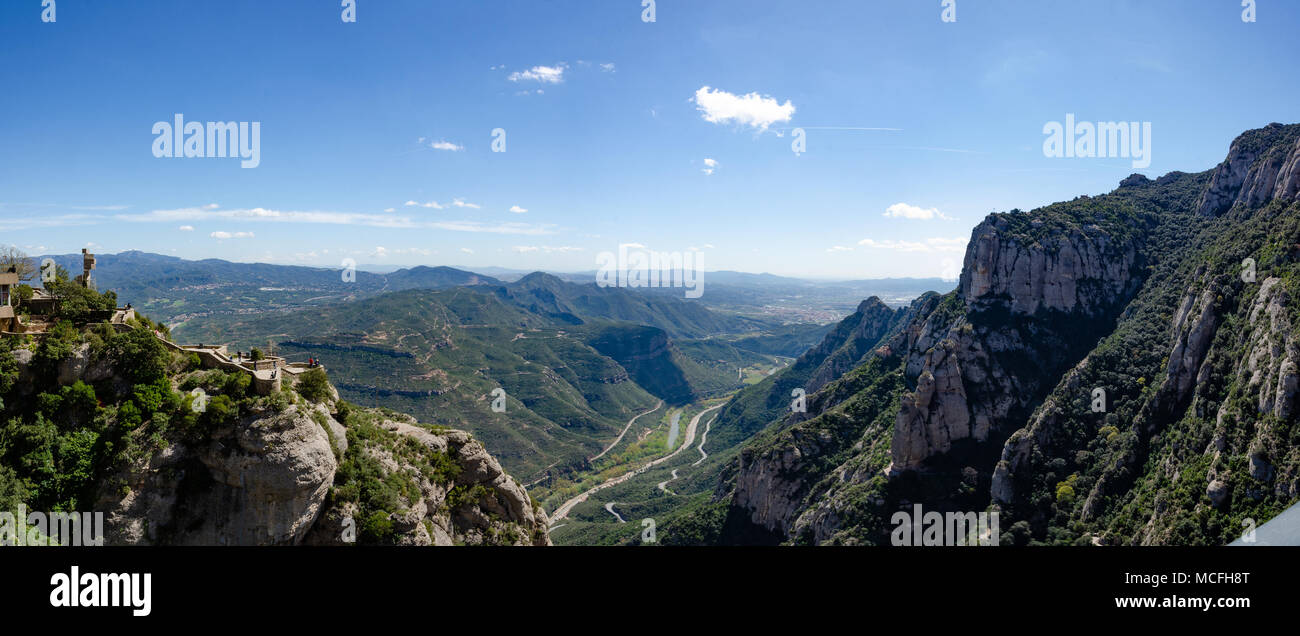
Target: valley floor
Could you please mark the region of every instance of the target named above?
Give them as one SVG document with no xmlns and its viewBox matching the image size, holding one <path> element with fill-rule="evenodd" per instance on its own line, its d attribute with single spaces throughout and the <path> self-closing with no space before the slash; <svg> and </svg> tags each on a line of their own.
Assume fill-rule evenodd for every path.
<svg viewBox="0 0 1300 636">
<path fill-rule="evenodd" d="M 732 395 L 725 395 L 678 407 L 665 407 L 661 404 L 651 412 L 640 414 L 630 422 L 624 436 L 594 460 L 591 469 L 575 481 L 567 480 L 548 486 L 539 485 L 532 490 L 531 495 L 550 511 L 551 536 L 555 545 L 623 544 L 642 540 L 643 529 L 653 526 L 645 521 L 672 510 L 710 491 L 722 462 L 732 456 L 726 451 L 711 453 L 705 449 L 708 428 Z M 668 445 L 674 421 L 686 423 L 674 445 Z"/>
</svg>

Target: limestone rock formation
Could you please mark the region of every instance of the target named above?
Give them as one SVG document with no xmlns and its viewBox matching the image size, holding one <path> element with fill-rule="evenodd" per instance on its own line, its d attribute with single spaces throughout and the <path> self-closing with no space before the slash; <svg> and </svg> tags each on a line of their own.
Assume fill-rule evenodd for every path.
<svg viewBox="0 0 1300 636">
<path fill-rule="evenodd" d="M 249 545 L 290 545 L 300 543 L 317 518 L 338 466 L 326 432 L 309 414 L 311 407 L 292 405 L 284 412 L 246 418 L 235 425 L 213 432 L 210 442 L 195 446 L 172 444 L 153 456 L 126 468 L 105 482 L 97 508 L 105 511 L 108 544 Z"/>
<path fill-rule="evenodd" d="M 1052 310 L 1095 316 L 1130 288 L 1136 251 L 1133 244 L 1117 245 L 1100 227 L 1091 226 L 1046 236 L 1033 245 L 1026 244 L 1022 234 L 1011 229 L 1006 217 L 992 215 L 974 230 L 967 250 L 960 282 L 961 297 L 973 308 L 995 304 L 1004 306 L 1015 313 L 1032 315 L 1041 310 Z"/>
<path fill-rule="evenodd" d="M 479 442 L 463 431 L 449 429 L 437 431 L 418 426 L 414 419 L 392 414 L 382 416 L 377 425 L 392 435 L 393 444 L 367 442 L 363 452 L 378 460 L 385 478 L 395 473 L 410 476 L 415 480 L 417 496 L 403 496 L 397 506 L 406 512 L 388 514 L 388 520 L 393 524 L 394 542 L 399 545 L 428 546 L 472 544 L 551 546 L 547 530 L 548 520 L 543 510 L 534 504 L 522 485 L 504 472 L 499 463 Z M 347 528 L 355 525 L 355 506 L 350 503 L 329 505 L 305 540 L 309 545 L 341 545 L 348 542 Z M 431 478 L 409 454 L 401 451 L 402 440 L 411 440 L 433 452 L 450 458 L 457 467 L 454 478 L 447 484 Z"/>
<path fill-rule="evenodd" d="M 460 430 L 424 427 L 409 416 L 342 406 L 332 385 L 322 404 L 310 402 L 289 388 L 276 396 L 245 403 L 232 419 L 198 419 L 199 431 L 135 441 L 140 444 L 95 484 L 94 509 L 105 513 L 105 542 L 110 545 L 253 545 L 344 544 L 355 540 L 357 505 L 331 497 L 348 452 L 363 452 L 380 467 L 381 479 L 412 480 L 420 496 L 404 500 L 385 513 L 394 530 L 392 542 L 401 545 L 550 545 L 545 513 L 475 438 Z M 80 381 L 110 386 L 128 394 L 136 388 L 110 361 L 93 355 L 89 344 L 81 344 L 53 366 L 60 386 Z M 35 357 L 29 347 L 12 350 L 17 366 L 17 394 L 32 395 Z M 350 427 L 336 415 L 345 409 L 357 414 L 346 421 L 358 426 L 378 421 L 385 443 L 370 434 L 356 436 L 363 446 L 350 449 Z M 428 449 L 428 453 L 411 453 L 410 443 Z M 181 392 L 178 377 L 171 377 L 173 391 Z M 438 467 L 428 463 L 445 459 Z"/>
<path fill-rule="evenodd" d="M 1269 200 L 1294 201 L 1300 194 L 1300 137 L 1291 128 L 1274 123 L 1262 129 L 1248 132 L 1238 137 L 1231 145 L 1228 157 L 1214 171 L 1209 187 L 1197 203 L 1197 213 L 1206 216 L 1217 216 L 1237 204 L 1252 207 Z M 1288 138 L 1279 143 L 1273 137 L 1278 134 L 1286 134 Z"/>
<path fill-rule="evenodd" d="M 1083 324 L 1109 315 L 1138 285 L 1136 245 L 1114 240 L 1108 232 L 1095 225 L 1051 231 L 1030 245 L 1005 216 L 993 214 L 974 230 L 958 289 L 966 311 L 954 316 L 937 311 L 926 317 L 907 355 L 906 372 L 916 389 L 902 396 L 892 447 L 893 471 L 919 470 L 930 457 L 948 452 L 956 441 L 969 438 L 982 443 L 1004 427 L 1011 412 L 1029 407 L 1051 380 L 1051 374 L 1069 359 L 1066 345 L 1081 332 L 1059 322 Z M 980 312 L 1007 313 L 1026 317 L 1022 326 L 980 320 Z M 1037 359 L 1038 367 L 1026 369 L 1015 361 L 1026 352 Z M 1035 218 L 1029 226 L 1042 227 Z"/>
</svg>

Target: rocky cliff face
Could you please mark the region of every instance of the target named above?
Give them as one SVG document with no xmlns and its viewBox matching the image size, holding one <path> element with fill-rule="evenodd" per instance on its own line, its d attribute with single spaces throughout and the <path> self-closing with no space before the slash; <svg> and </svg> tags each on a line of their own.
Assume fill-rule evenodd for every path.
<svg viewBox="0 0 1300 636">
<path fill-rule="evenodd" d="M 992 502 L 1034 526 L 1065 510 L 1074 521 L 1092 527 L 1092 540 L 1107 543 L 1161 544 L 1230 542 L 1240 531 L 1238 520 L 1244 515 L 1260 522 L 1294 502 L 1297 495 L 1297 439 L 1289 432 L 1295 420 L 1300 351 L 1293 336 L 1295 248 L 1294 160 L 1299 126 L 1272 126 L 1239 136 L 1228 159 L 1215 170 L 1191 212 L 1201 217 L 1223 215 L 1204 222 L 1197 241 L 1175 241 L 1154 275 L 1164 283 L 1142 289 L 1110 338 L 1067 374 L 1026 424 L 1006 441 L 990 489 Z M 1102 409 L 1089 408 L 1086 396 L 1099 388 L 1106 394 Z M 1258 282 L 1242 268 L 1243 257 L 1262 263 Z M 1056 489 L 1055 503 L 1040 497 Z M 1198 225 L 1175 217 L 1169 223 Z"/>
<path fill-rule="evenodd" d="M 199 435 L 165 433 L 140 445 L 99 481 L 92 509 L 105 512 L 105 540 L 108 545 L 339 545 L 366 541 L 408 545 L 549 545 L 546 515 L 474 437 L 463 431 L 423 426 L 408 416 L 343 405 L 331 386 L 326 396 L 314 403 L 292 389 L 256 402 L 238 418 L 217 420 Z M 109 359 L 92 355 L 89 344 L 76 347 L 55 366 L 58 385 L 66 386 L 79 381 L 122 390 L 128 395 L 136 388 Z M 16 395 L 32 395 L 36 373 L 33 350 L 19 347 L 11 352 L 16 366 Z M 179 393 L 183 378 L 227 381 L 221 372 L 191 371 L 171 377 L 172 387 Z M 386 484 L 401 484 L 391 500 L 379 502 L 359 492 Z"/>
<path fill-rule="evenodd" d="M 891 332 L 903 317 L 903 312 L 891 309 L 878 298 L 873 297 L 862 302 L 854 313 L 844 321 L 815 348 L 807 354 L 811 360 L 819 358 L 820 362 L 805 383 L 804 388 L 807 394 L 814 394 L 833 380 L 860 364 L 885 335 Z"/>
<path fill-rule="evenodd" d="M 126 468 L 105 482 L 95 509 L 106 511 L 106 542 L 111 545 L 292 545 L 300 543 L 315 523 L 338 466 L 327 435 L 308 413 L 328 418 L 321 407 L 294 404 L 284 412 L 249 418 L 214 432 L 209 443 L 189 445 L 177 442 Z M 332 426 L 342 428 L 331 417 Z"/>
<path fill-rule="evenodd" d="M 403 475 L 412 478 L 414 487 L 401 495 L 396 503 L 399 512 L 387 516 L 393 528 L 391 542 L 400 545 L 551 545 L 547 531 L 548 519 L 540 506 L 536 506 L 522 486 L 503 471 L 499 463 L 468 433 L 456 430 L 435 431 L 419 426 L 413 418 L 371 411 L 362 417 L 372 418 L 382 434 L 369 436 L 360 450 L 380 466 L 384 477 Z M 305 539 L 309 545 L 340 545 L 347 542 L 349 520 L 354 523 L 359 514 L 356 503 L 332 498 Z M 416 443 L 435 456 L 449 458 L 455 467 L 447 481 L 430 476 L 418 456 L 403 452 L 403 445 Z"/>
<path fill-rule="evenodd" d="M 866 423 L 831 412 L 859 389 L 855 383 L 843 379 L 845 374 L 868 361 L 898 360 L 890 349 L 903 347 L 916 335 L 904 329 L 916 313 L 932 311 L 938 301 L 938 294 L 929 294 L 916 301 L 907 310 L 893 310 L 874 297 L 861 303 L 856 312 L 843 320 L 815 347 L 804 354 L 773 385 L 783 409 L 777 427 L 780 433 L 763 444 L 750 446 L 742 450 L 737 463 L 733 504 L 742 509 L 752 523 L 769 531 L 789 536 L 808 498 L 828 466 L 825 458 L 843 452 L 858 439 L 850 431 L 856 429 L 859 436 Z M 788 405 L 790 382 L 799 380 L 807 395 L 807 413 L 791 413 Z"/>
<path fill-rule="evenodd" d="M 1133 243 L 1117 245 L 1108 233 L 1096 224 L 1066 229 L 1029 241 L 1021 231 L 1011 228 L 1006 216 L 992 215 L 975 229 L 967 249 L 960 281 L 961 295 L 969 308 L 976 310 L 998 305 L 1015 314 L 1033 315 L 1041 311 L 1055 311 L 1094 317 L 1109 308 L 1124 294 L 1132 291 L 1133 271 L 1137 249 Z M 1043 221 L 1036 219 L 1030 222 L 1032 228 L 1043 227 Z"/>
<path fill-rule="evenodd" d="M 1300 341 L 1294 336 L 1300 275 L 1300 203 L 1296 203 L 1300 126 L 1271 126 L 1239 136 L 1223 165 L 1201 174 L 1172 173 L 1153 180 L 1134 174 L 1108 195 L 1075 199 L 1028 213 L 994 214 L 974 230 L 957 293 L 920 300 L 909 315 L 848 372 L 828 374 L 806 418 L 780 417 L 743 450 L 729 490 L 720 489 L 753 523 L 796 543 L 887 543 L 890 513 L 919 501 L 932 509 L 1001 509 L 1005 542 L 1182 544 L 1230 542 L 1246 516 L 1260 523 L 1294 503 L 1300 494 L 1300 404 Z M 1258 281 L 1242 272 L 1247 257 L 1259 271 Z"/>
<path fill-rule="evenodd" d="M 1042 218 L 1030 219 L 1026 227 L 1013 227 L 1009 216 L 992 215 L 974 230 L 967 252 L 957 298 L 948 300 L 951 311 L 938 311 L 918 319 L 920 326 L 906 353 L 905 371 L 915 390 L 902 396 L 892 446 L 892 471 L 919 470 L 932 457 L 949 452 L 955 442 L 969 439 L 982 444 L 1006 428 L 1010 417 L 1034 405 L 1059 371 L 1078 355 L 1078 337 L 1096 331 L 1095 324 L 1111 317 L 1140 284 L 1135 240 L 1119 241 L 1097 223 L 1075 224 L 1052 229 Z"/>
<path fill-rule="evenodd" d="M 1263 129 L 1247 132 L 1237 138 L 1231 145 L 1227 159 L 1214 170 L 1210 185 L 1197 204 L 1197 213 L 1206 216 L 1216 216 L 1239 204 L 1250 209 L 1270 200 L 1295 201 L 1300 194 L 1300 126 L 1292 125 L 1271 124 Z"/>
<path fill-rule="evenodd" d="M 654 327 L 620 325 L 596 330 L 587 343 L 601 354 L 615 360 L 638 384 L 657 397 L 671 404 L 684 404 L 696 399 L 695 391 L 677 361 L 678 353 L 665 331 Z"/>
</svg>

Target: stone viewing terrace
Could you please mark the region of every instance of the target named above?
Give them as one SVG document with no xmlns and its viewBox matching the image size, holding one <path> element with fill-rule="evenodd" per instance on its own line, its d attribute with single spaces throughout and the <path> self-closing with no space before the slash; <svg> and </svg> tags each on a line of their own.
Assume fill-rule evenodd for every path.
<svg viewBox="0 0 1300 636">
<path fill-rule="evenodd" d="M 254 391 L 260 395 L 267 395 L 281 389 L 283 377 L 287 374 L 291 379 L 312 369 L 325 367 L 319 364 L 291 363 L 279 356 L 267 355 L 258 360 L 254 360 L 246 354 L 238 353 L 232 358 L 226 345 L 179 345 L 168 340 L 155 331 L 154 335 L 171 349 L 185 353 L 196 354 L 205 368 L 219 368 L 229 371 L 248 373 L 252 378 Z"/>
<path fill-rule="evenodd" d="M 31 288 L 31 297 L 23 305 L 23 314 L 18 314 L 14 309 L 16 290 L 22 281 L 15 266 L 10 266 L 6 271 L 0 272 L 0 334 L 10 335 L 23 334 L 40 335 L 53 328 L 58 314 L 60 299 L 45 288 Z M 93 312 L 83 320 L 79 320 L 80 326 L 99 323 L 111 324 L 118 328 L 129 328 L 130 322 L 136 317 L 135 310 L 129 304 L 125 307 Z M 95 256 L 83 248 L 83 272 L 74 281 L 82 287 L 94 290 L 91 273 L 96 267 Z"/>
<path fill-rule="evenodd" d="M 264 396 L 281 389 L 283 377 L 287 374 L 292 378 L 316 368 L 323 368 L 320 364 L 291 363 L 281 356 L 265 355 L 254 361 L 249 353 L 238 352 L 232 357 L 226 345 L 178 345 L 156 330 L 152 334 L 167 347 L 175 351 L 197 355 L 204 368 L 220 368 L 228 371 L 246 373 L 252 377 L 254 392 Z M 40 338 L 54 328 L 56 318 L 59 314 L 60 298 L 43 288 L 32 288 L 32 297 L 24 305 L 25 315 L 17 315 L 13 306 L 15 293 L 20 281 L 16 267 L 0 273 L 0 335 L 28 335 Z M 140 328 L 135 309 L 129 304 L 125 307 L 93 312 L 76 322 L 78 327 L 107 323 L 120 332 Z M 83 249 L 83 273 L 74 280 L 79 285 L 88 289 L 93 289 L 91 272 L 97 267 L 94 255 Z"/>
</svg>

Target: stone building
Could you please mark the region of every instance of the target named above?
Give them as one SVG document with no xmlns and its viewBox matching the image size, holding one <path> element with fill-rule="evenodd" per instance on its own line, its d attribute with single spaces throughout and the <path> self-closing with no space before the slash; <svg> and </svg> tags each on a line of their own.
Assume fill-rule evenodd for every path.
<svg viewBox="0 0 1300 636">
<path fill-rule="evenodd" d="M 0 331 L 17 332 L 17 320 L 13 306 L 14 302 L 15 289 L 19 283 L 19 276 L 13 266 L 7 272 L 0 272 Z"/>
</svg>

